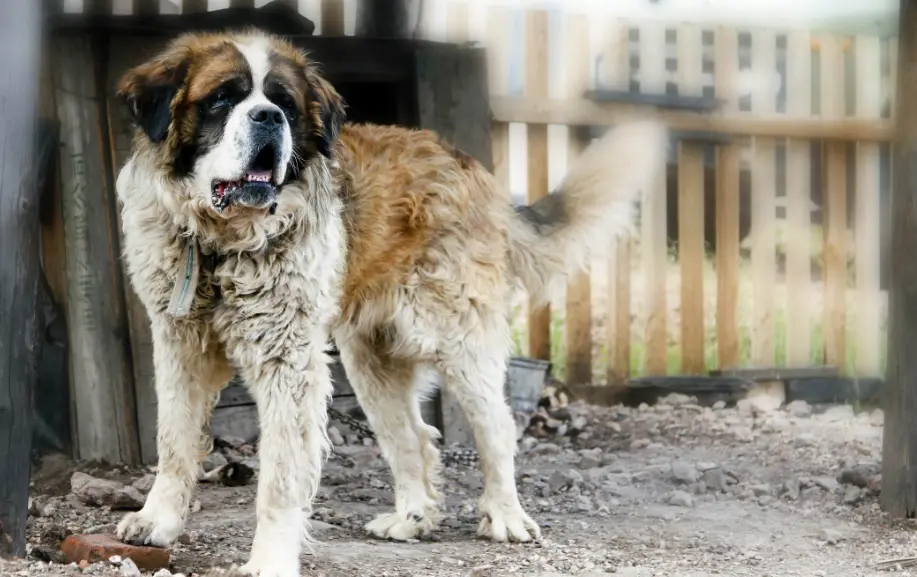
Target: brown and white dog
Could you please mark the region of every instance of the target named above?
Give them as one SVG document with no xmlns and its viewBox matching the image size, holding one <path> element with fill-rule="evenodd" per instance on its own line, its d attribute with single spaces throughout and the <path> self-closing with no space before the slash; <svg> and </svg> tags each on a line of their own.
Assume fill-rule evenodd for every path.
<svg viewBox="0 0 917 577">
<path fill-rule="evenodd" d="M 201 458 L 208 445 L 204 434 L 213 402 L 234 371 L 239 371 L 257 404 L 261 429 L 256 531 L 246 573 L 264 576 L 298 576 L 300 547 L 308 541 L 307 522 L 329 444 L 326 436 L 327 404 L 332 390 L 326 350 L 333 335 L 348 375 L 393 473 L 396 508 L 365 525 L 376 537 L 409 540 L 434 529 L 437 517 L 439 455 L 436 430 L 421 421 L 419 399 L 430 390 L 432 370 L 457 398 L 473 427 L 484 476 L 479 533 L 496 541 L 525 541 L 539 537 L 539 527 L 522 509 L 514 482 L 515 426 L 502 392 L 511 339 L 506 309 L 516 280 L 543 301 L 586 261 L 589 250 L 599 249 L 630 226 L 631 203 L 662 173 L 667 145 L 666 130 L 652 121 L 623 125 L 586 150 L 556 193 L 516 213 L 508 203 L 508 195 L 478 162 L 427 132 L 395 127 L 344 124 L 344 104 L 313 62 L 287 42 L 255 31 L 221 34 L 191 34 L 177 38 L 157 57 L 125 73 L 118 91 L 137 125 L 132 156 L 120 172 L 116 188 L 123 207 L 124 253 L 132 284 L 151 318 L 158 403 L 158 473 L 144 508 L 123 518 L 117 534 L 126 541 L 167 546 L 182 532 Z"/>
</svg>

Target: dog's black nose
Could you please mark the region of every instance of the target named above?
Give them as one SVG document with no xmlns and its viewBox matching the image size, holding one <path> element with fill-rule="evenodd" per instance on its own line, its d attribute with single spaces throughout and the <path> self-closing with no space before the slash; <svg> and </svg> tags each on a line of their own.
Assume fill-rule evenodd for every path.
<svg viewBox="0 0 917 577">
<path fill-rule="evenodd" d="M 248 114 L 250 118 L 253 122 L 266 128 L 272 128 L 283 124 L 283 112 L 276 107 L 269 105 L 261 105 L 251 109 Z"/>
</svg>

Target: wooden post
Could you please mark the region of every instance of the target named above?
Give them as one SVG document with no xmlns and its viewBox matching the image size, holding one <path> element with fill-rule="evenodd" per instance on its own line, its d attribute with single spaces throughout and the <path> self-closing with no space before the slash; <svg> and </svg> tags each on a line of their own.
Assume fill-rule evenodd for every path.
<svg viewBox="0 0 917 577">
<path fill-rule="evenodd" d="M 5 73 L 0 75 L 0 138 L 7 146 L 0 146 L 0 244 L 3 248 L 0 264 L 0 366 L 0 555 L 24 556 L 28 502 L 32 429 L 31 416 L 31 394 L 36 382 L 39 339 L 38 283 L 40 271 L 38 202 L 39 194 L 35 182 L 33 134 L 39 90 L 40 4 L 31 0 L 4 0 L 0 5 L 0 51 L 16 58 L 6 58 Z"/>
<path fill-rule="evenodd" d="M 96 67 L 98 52 L 89 36 L 71 36 L 53 41 L 56 101 L 61 127 L 61 165 L 68 287 L 68 324 L 71 358 L 73 417 L 77 458 L 136 464 L 140 459 L 127 315 L 120 271 L 118 234 L 106 118 L 98 80 L 100 72 Z"/>
<path fill-rule="evenodd" d="M 344 11 L 344 0 L 321 0 L 321 15 L 320 20 L 321 28 L 321 35 L 326 36 L 343 36 L 345 28 L 344 23 L 345 16 Z"/>
<path fill-rule="evenodd" d="M 531 97 L 548 97 L 549 61 L 548 15 L 546 11 L 533 10 L 526 12 L 525 74 L 525 95 Z M 528 185 L 527 204 L 533 204 L 548 194 L 548 151 L 547 124 L 527 125 L 527 158 Z M 550 306 L 539 307 L 530 301 L 529 314 L 529 355 L 537 359 L 550 360 L 551 352 L 551 311 Z"/>
<path fill-rule="evenodd" d="M 357 6 L 356 21 L 356 35 L 365 37 L 386 38 L 404 38 L 409 36 L 412 23 L 409 18 L 411 0 L 360 0 Z"/>
<path fill-rule="evenodd" d="M 565 379 L 567 386 L 592 383 L 592 337 L 591 281 L 588 269 L 574 274 L 567 285 L 566 298 L 566 308 L 564 324 L 566 344 L 566 372 Z M 566 73 L 567 92 L 570 97 L 578 97 L 589 87 L 590 73 L 590 23 L 587 15 L 567 15 L 565 19 Z M 572 132 L 568 137 L 568 157 L 570 164 L 574 163 L 582 150 L 584 144 Z"/>
<path fill-rule="evenodd" d="M 911 167 L 917 166 L 917 105 L 912 97 L 917 86 L 917 0 L 901 0 L 899 23 L 899 38 L 896 125 L 897 129 L 894 160 L 895 165 L 891 203 L 892 224 L 891 237 L 891 261 L 889 281 L 889 302 L 888 359 L 884 401 L 885 419 L 882 462 L 883 489 L 881 495 L 881 505 L 892 517 L 911 518 L 917 515 L 917 429 L 914 418 L 917 413 L 917 357 L 912 350 L 917 338 L 917 262 L 912 258 L 917 244 L 917 170 Z"/>
</svg>

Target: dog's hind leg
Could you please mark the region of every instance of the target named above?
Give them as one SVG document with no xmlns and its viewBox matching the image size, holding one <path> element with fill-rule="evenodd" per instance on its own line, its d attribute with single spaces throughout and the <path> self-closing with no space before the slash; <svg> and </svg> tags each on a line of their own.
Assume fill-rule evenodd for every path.
<svg viewBox="0 0 917 577">
<path fill-rule="evenodd" d="M 141 511 L 126 515 L 117 527 L 117 536 L 127 542 L 167 547 L 181 534 L 198 474 L 198 467 L 205 448 L 203 432 L 215 394 L 231 379 L 231 371 L 222 351 L 207 351 L 202 353 L 200 345 L 183 342 L 169 327 L 153 323 L 155 380 L 158 407 L 157 430 L 158 468 L 155 481 Z"/>
<path fill-rule="evenodd" d="M 540 537 L 539 527 L 524 511 L 519 500 L 515 484 L 514 457 L 516 449 L 516 427 L 503 393 L 506 367 L 506 355 L 509 330 L 504 317 L 494 313 L 482 325 L 490 329 L 465 331 L 460 336 L 443 343 L 440 360 L 437 364 L 443 376 L 443 384 L 453 392 L 472 427 L 484 478 L 484 491 L 478 505 L 482 517 L 477 534 L 497 541 L 527 541 Z"/>
<path fill-rule="evenodd" d="M 390 466 L 394 480 L 395 512 L 379 515 L 364 527 L 371 535 L 384 539 L 407 540 L 429 533 L 436 526 L 438 493 L 436 489 L 440 464 L 438 451 L 433 443 L 439 433 L 436 429 L 425 424 L 420 416 L 419 399 L 426 376 L 431 376 L 413 361 L 378 354 L 369 341 L 357 336 L 338 343 L 344 367 L 359 402 L 376 436 L 383 455 Z"/>
</svg>

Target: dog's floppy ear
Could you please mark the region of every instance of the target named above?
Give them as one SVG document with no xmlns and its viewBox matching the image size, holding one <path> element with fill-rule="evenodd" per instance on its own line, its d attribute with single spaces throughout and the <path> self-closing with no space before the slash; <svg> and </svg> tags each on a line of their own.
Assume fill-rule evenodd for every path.
<svg viewBox="0 0 917 577">
<path fill-rule="evenodd" d="M 327 158 L 331 158 L 334 144 L 339 135 L 341 127 L 346 117 L 344 100 L 329 82 L 319 75 L 315 69 L 311 66 L 306 69 L 306 76 L 309 87 L 308 96 L 308 113 L 310 118 L 313 137 L 316 141 L 317 150 Z"/>
<path fill-rule="evenodd" d="M 184 83 L 188 65 L 189 54 L 183 49 L 175 48 L 154 59 L 127 71 L 122 77 L 118 86 L 117 96 L 128 109 L 133 120 L 153 142 L 159 143 L 166 139 L 172 117 L 173 101 Z"/>
</svg>

